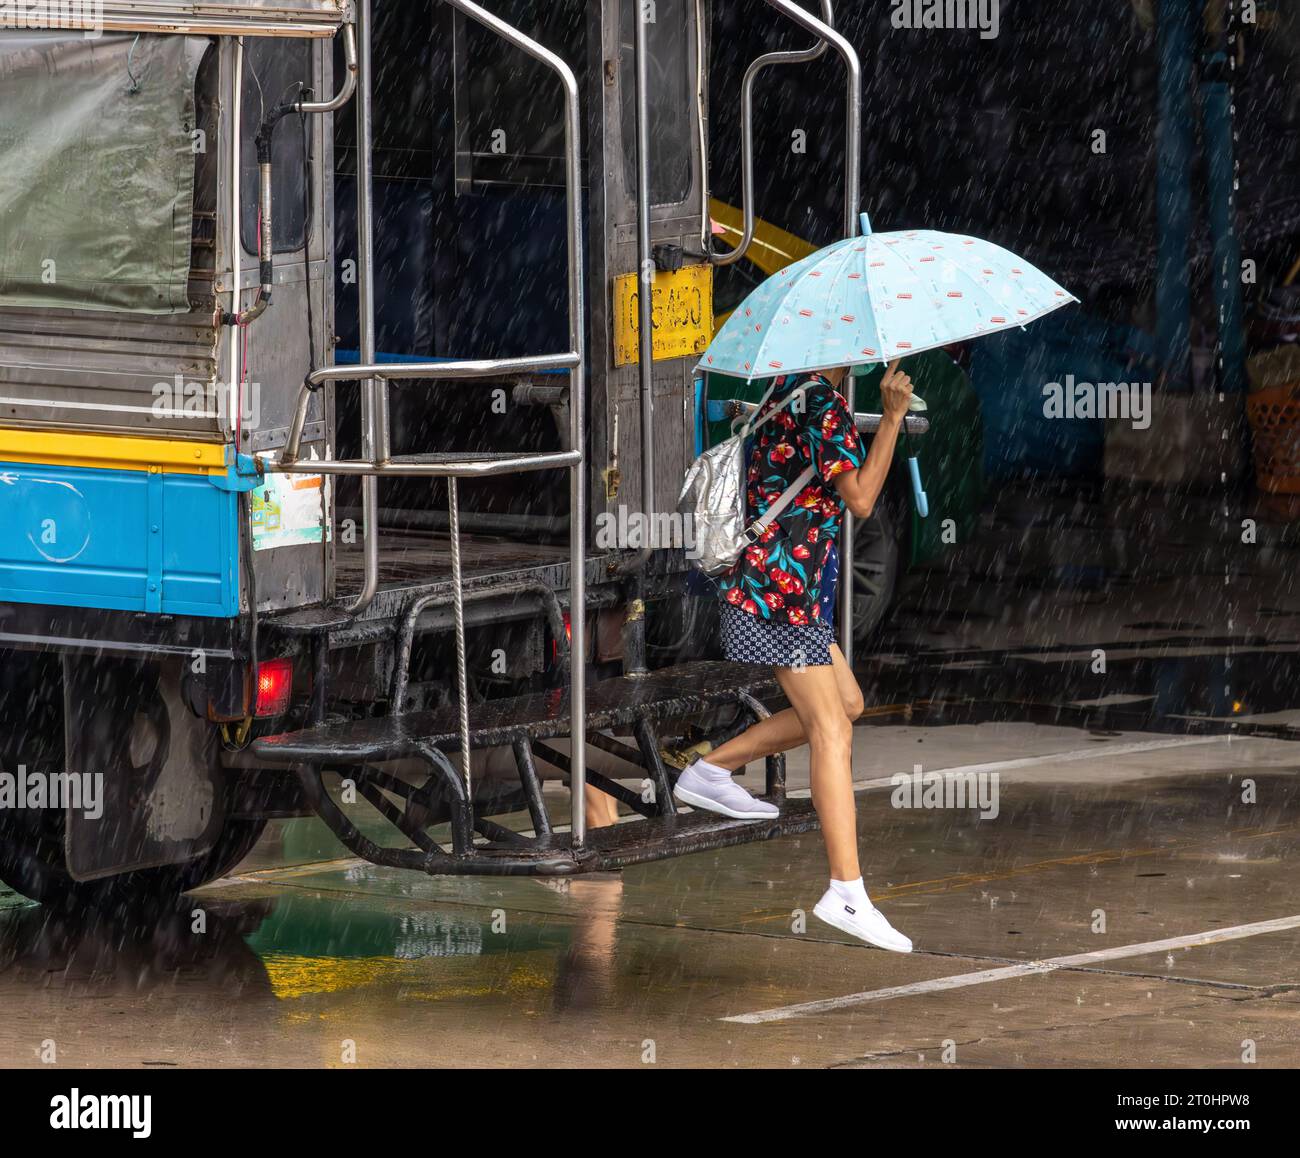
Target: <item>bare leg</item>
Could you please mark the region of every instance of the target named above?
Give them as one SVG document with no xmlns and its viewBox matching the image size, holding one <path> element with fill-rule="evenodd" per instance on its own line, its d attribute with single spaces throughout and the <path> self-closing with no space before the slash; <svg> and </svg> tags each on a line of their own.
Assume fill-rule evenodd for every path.
<svg viewBox="0 0 1300 1158">
<path fill-rule="evenodd" d="M 752 761 L 777 752 L 783 752 L 806 743 L 806 736 L 794 710 L 787 708 L 755 723 L 739 735 L 719 746 L 705 757 L 710 764 L 733 771 Z"/>
<path fill-rule="evenodd" d="M 588 784 L 585 794 L 585 812 L 588 829 L 616 824 L 618 820 L 617 801 L 610 795 Z"/>
<path fill-rule="evenodd" d="M 757 722 L 738 736 L 721 745 L 706 757 L 709 763 L 732 771 L 752 761 L 780 752 L 785 752 L 808 742 L 807 734 L 797 712 L 791 707 Z M 835 682 L 845 714 L 851 721 L 861 715 L 864 706 L 861 690 L 838 645 L 830 647 Z"/>
<path fill-rule="evenodd" d="M 852 723 L 845 710 L 838 680 L 833 665 L 775 669 L 777 679 L 791 704 L 810 746 L 812 795 L 826 846 L 831 878 L 840 881 L 855 881 L 861 876 L 857 847 L 855 802 L 852 784 Z"/>
</svg>

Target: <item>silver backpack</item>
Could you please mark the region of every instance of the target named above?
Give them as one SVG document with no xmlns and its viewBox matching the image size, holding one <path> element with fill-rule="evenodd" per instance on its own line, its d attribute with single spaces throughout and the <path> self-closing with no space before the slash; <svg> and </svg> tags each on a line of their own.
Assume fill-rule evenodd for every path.
<svg viewBox="0 0 1300 1158">
<path fill-rule="evenodd" d="M 747 524 L 745 506 L 746 441 L 753 432 L 808 389 L 807 384 L 793 391 L 767 414 L 752 422 L 732 423 L 732 436 L 702 453 L 688 469 L 677 507 L 687 525 L 688 556 L 697 568 L 706 575 L 715 577 L 732 568 L 746 548 L 758 540 L 816 474 L 815 464 L 809 465 L 759 519 Z M 775 381 L 763 397 L 754 413 L 758 414 L 775 389 Z"/>
</svg>

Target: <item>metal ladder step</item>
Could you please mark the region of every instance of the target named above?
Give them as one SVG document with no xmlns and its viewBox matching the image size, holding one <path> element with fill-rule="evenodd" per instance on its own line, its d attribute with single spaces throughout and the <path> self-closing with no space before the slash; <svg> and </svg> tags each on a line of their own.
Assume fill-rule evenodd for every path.
<svg viewBox="0 0 1300 1158">
<path fill-rule="evenodd" d="M 776 685 L 767 668 L 713 661 L 701 661 L 657 670 L 640 679 L 616 678 L 593 683 L 588 689 L 585 715 L 587 732 L 634 724 L 639 718 L 658 720 L 733 701 L 739 692 L 762 694 Z M 288 764 L 309 761 L 370 761 L 400 758 L 414 753 L 419 745 L 430 745 L 450 751 L 460 748 L 458 708 L 453 706 L 436 710 L 329 724 L 258 739 L 252 746 L 257 757 L 268 762 Z M 517 739 L 546 740 L 571 735 L 568 689 L 563 688 L 472 705 L 470 739 L 473 748 L 509 745 Z"/>
<path fill-rule="evenodd" d="M 586 770 L 587 782 L 629 806 L 639 816 L 594 831 L 581 841 L 553 826 L 535 762 L 547 762 L 569 778 L 574 757 L 587 745 L 576 746 L 572 755 L 555 750 L 545 741 L 572 735 L 569 695 L 565 688 L 478 704 L 468 733 L 470 748 L 511 746 L 520 778 L 517 787 L 501 795 L 498 807 L 485 807 L 443 750 L 459 748 L 465 725 L 458 707 L 325 725 L 256 740 L 252 750 L 265 761 L 293 766 L 313 809 L 349 849 L 374 863 L 436 874 L 565 874 L 613 868 L 812 829 L 818 823 L 809 801 L 785 801 L 783 757 L 767 758 L 767 798 L 783 809 L 773 821 L 741 821 L 695 812 L 679 816 L 672 796 L 673 776 L 666 765 L 655 728 L 656 720 L 688 716 L 717 705 L 737 704 L 751 721 L 769 714 L 756 696 L 776 686 L 768 670 L 748 665 L 703 661 L 656 670 L 643 677 L 604 680 L 588 689 L 583 731 L 587 742 L 642 768 L 654 791 L 640 796 L 602 773 Z M 327 789 L 326 776 L 351 778 L 358 791 L 413 847 L 380 846 L 362 832 Z M 398 777 L 377 766 L 381 761 L 416 758 L 428 771 L 422 783 Z M 533 822 L 532 833 L 518 833 L 489 817 L 527 809 Z M 451 849 L 436 844 L 428 828 L 450 821 Z M 608 729 L 632 730 L 635 746 L 605 733 Z"/>
</svg>

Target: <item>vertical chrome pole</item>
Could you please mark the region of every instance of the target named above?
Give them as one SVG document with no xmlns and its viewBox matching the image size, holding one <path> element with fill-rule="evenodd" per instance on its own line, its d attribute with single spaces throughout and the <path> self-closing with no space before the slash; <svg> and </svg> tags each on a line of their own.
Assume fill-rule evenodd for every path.
<svg viewBox="0 0 1300 1158">
<path fill-rule="evenodd" d="M 861 68 L 858 56 L 850 43 L 827 22 L 813 16 L 791 0 L 767 0 L 804 29 L 816 34 L 832 46 L 844 62 L 846 70 L 845 236 L 856 236 L 859 230 L 861 147 Z M 837 614 L 841 649 L 850 666 L 853 661 L 853 573 L 854 529 L 852 517 L 846 510 L 839 544 L 840 566 Z M 846 376 L 844 393 L 851 411 L 855 404 L 852 376 Z"/>
<path fill-rule="evenodd" d="M 230 315 L 237 318 L 241 307 L 242 195 L 242 84 L 244 69 L 245 42 L 243 36 L 235 38 L 232 86 L 231 141 L 231 227 L 230 257 L 232 281 Z M 240 368 L 242 329 L 236 324 L 230 327 L 229 356 L 230 363 L 227 396 L 227 419 L 232 440 L 239 421 Z M 239 452 L 241 448 L 236 446 L 234 451 Z"/>
<path fill-rule="evenodd" d="M 707 55 L 709 40 L 709 27 L 705 15 L 705 0 L 694 0 L 694 9 L 696 36 L 696 72 L 697 130 L 700 161 L 700 202 L 701 222 L 700 243 L 702 255 L 708 256 L 712 250 L 712 229 L 709 172 L 709 153 L 707 119 L 708 102 Z"/>
<path fill-rule="evenodd" d="M 845 235 L 852 238 L 859 232 L 861 180 L 861 70 L 857 54 L 847 41 L 840 37 L 838 45 L 832 38 L 846 65 Z M 847 511 L 841 547 L 842 553 L 839 605 L 841 649 L 850 668 L 854 659 L 854 519 Z M 852 374 L 846 376 L 846 399 L 850 413 L 855 413 L 855 392 Z"/>
<path fill-rule="evenodd" d="M 570 373 L 569 409 L 570 423 L 570 449 L 578 451 L 582 458 L 570 468 L 570 609 L 571 781 L 572 841 L 577 848 L 586 842 L 585 799 L 586 795 L 585 728 L 586 699 L 585 636 L 586 589 L 585 568 L 587 504 L 586 487 L 587 460 L 586 441 L 585 361 L 586 355 L 581 153 L 581 114 L 578 84 L 571 70 L 557 58 L 554 67 L 564 83 L 566 100 L 566 187 L 568 215 L 569 323 L 571 348 L 579 360 Z"/>
<path fill-rule="evenodd" d="M 358 82 L 356 108 L 357 274 L 359 302 L 359 350 L 361 364 L 374 364 L 375 358 L 372 123 L 373 92 L 371 0 L 357 0 L 358 62 Z M 361 591 L 347 611 L 358 614 L 369 606 L 378 588 L 379 510 L 379 479 L 369 473 L 362 478 L 364 577 Z M 371 461 L 388 461 L 386 410 L 387 384 L 383 385 L 384 405 L 380 405 L 378 383 L 370 378 L 361 385 L 362 458 Z"/>
<path fill-rule="evenodd" d="M 652 9 L 642 0 L 630 0 L 634 5 L 636 158 L 637 164 L 637 191 L 639 374 L 640 385 L 642 510 L 647 517 L 654 515 L 655 503 L 654 403 L 653 396 L 653 296 L 654 266 L 651 249 L 650 140 L 648 100 L 648 41 L 647 16 Z"/>
</svg>

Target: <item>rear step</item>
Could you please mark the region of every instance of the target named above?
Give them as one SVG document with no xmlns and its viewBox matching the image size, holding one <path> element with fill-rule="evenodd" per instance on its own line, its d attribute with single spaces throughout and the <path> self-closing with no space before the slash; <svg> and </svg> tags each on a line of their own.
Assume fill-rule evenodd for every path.
<svg viewBox="0 0 1300 1158">
<path fill-rule="evenodd" d="M 295 767 L 311 806 L 352 852 L 375 863 L 437 874 L 522 874 L 559 875 L 619 868 L 647 861 L 806 831 L 817 827 L 810 801 L 785 801 L 783 756 L 768 757 L 765 797 L 783 810 L 777 819 L 740 821 L 700 812 L 678 814 L 671 794 L 676 775 L 665 765 L 655 723 L 731 703 L 742 707 L 741 720 L 730 735 L 769 713 L 755 696 L 776 686 L 766 670 L 748 665 L 703 661 L 656 670 L 641 678 L 616 678 L 595 683 L 587 689 L 586 742 L 642 767 L 653 786 L 650 802 L 599 772 L 587 770 L 587 782 L 631 807 L 642 819 L 592 830 L 583 846 L 574 848 L 570 833 L 554 831 L 535 766 L 538 759 L 568 774 L 568 758 L 545 742 L 570 735 L 569 699 L 565 688 L 472 706 L 470 748 L 511 746 L 519 774 L 519 789 L 466 801 L 464 779 L 445 754 L 460 749 L 457 707 L 326 725 L 259 739 L 252 748 L 261 760 Z M 381 813 L 415 848 L 392 848 L 374 843 L 355 826 L 325 787 L 329 772 L 354 781 L 357 792 Z M 411 784 L 371 764 L 404 757 L 424 761 L 430 773 L 422 785 Z M 533 823 L 533 833 L 517 833 L 488 818 L 527 808 Z M 434 843 L 427 828 L 451 820 L 452 849 Z M 631 728 L 636 746 L 601 732 Z"/>
</svg>

